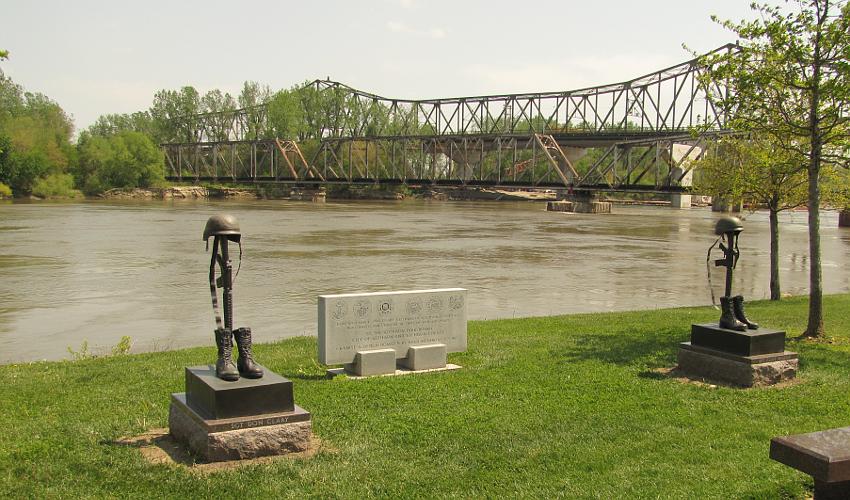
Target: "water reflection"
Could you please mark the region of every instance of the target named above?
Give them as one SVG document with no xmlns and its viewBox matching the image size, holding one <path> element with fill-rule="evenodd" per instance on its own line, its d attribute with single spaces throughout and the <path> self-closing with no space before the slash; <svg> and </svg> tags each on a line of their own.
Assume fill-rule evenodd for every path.
<svg viewBox="0 0 850 500">
<path fill-rule="evenodd" d="M 541 204 L 428 202 L 338 203 L 317 204 L 279 201 L 242 203 L 228 202 L 9 204 L 0 206 L 0 232 L 6 244 L 0 250 L 0 340 L 4 341 L 0 362 L 67 357 L 66 347 L 78 348 L 85 338 L 96 348 L 107 349 L 129 334 L 137 350 L 163 349 L 189 345 L 211 345 L 213 324 L 207 286 L 208 258 L 200 235 L 208 216 L 225 210 L 239 217 L 244 235 L 245 263 L 236 282 L 236 324 L 252 327 L 258 342 L 316 333 L 316 298 L 318 294 L 461 286 L 469 289 L 469 310 L 472 318 L 493 318 L 705 304 L 710 301 L 706 283 L 705 251 L 714 240 L 712 227 L 717 216 L 706 209 L 681 210 L 653 207 L 616 207 L 616 216 L 546 213 Z M 752 299 L 768 297 L 768 239 L 766 213 L 749 215 L 740 244 L 743 257 L 735 274 L 735 290 Z M 780 268 L 784 292 L 805 294 L 808 281 L 806 213 L 783 213 Z M 850 290 L 850 275 L 843 265 L 850 253 L 850 231 L 837 228 L 837 214 L 826 212 L 822 224 L 826 292 Z M 722 284 L 722 270 L 715 270 L 715 286 Z"/>
</svg>

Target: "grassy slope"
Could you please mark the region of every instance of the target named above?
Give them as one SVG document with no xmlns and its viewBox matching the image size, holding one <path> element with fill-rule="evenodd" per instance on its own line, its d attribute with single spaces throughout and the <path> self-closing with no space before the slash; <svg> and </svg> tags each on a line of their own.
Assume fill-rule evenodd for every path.
<svg viewBox="0 0 850 500">
<path fill-rule="evenodd" d="M 0 376 L 7 383 L 0 396 L 0 489 L 13 497 L 233 497 L 374 496 L 391 497 L 484 495 L 701 498 L 800 497 L 812 486 L 806 476 L 767 459 L 770 437 L 850 425 L 850 295 L 826 297 L 827 331 L 837 339 L 834 345 L 790 342 L 789 348 L 801 353 L 800 383 L 788 387 L 744 390 L 686 384 L 655 374 L 653 368 L 674 366 L 677 342 L 687 340 L 690 323 L 716 319 L 715 310 L 700 308 L 478 322 L 470 322 L 468 352 L 450 355 L 450 361 L 464 366 L 463 370 L 438 374 L 361 380 L 323 380 L 324 369 L 315 362 L 315 339 L 301 338 L 256 347 L 256 357 L 268 367 L 295 381 L 296 401 L 314 414 L 314 432 L 331 448 L 308 460 L 282 460 L 201 476 L 176 466 L 147 464 L 136 449 L 112 444 L 114 439 L 167 425 L 169 393 L 182 391 L 183 366 L 207 363 L 214 355 L 211 347 L 73 362 L 0 366 Z M 780 303 L 748 304 L 750 316 L 770 327 L 787 329 L 790 335 L 804 330 L 806 301 L 794 298 Z"/>
</svg>

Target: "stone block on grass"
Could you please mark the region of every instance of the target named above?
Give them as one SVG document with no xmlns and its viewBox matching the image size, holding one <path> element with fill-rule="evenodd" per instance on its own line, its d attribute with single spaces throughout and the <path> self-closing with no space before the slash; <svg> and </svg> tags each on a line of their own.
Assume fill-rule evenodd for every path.
<svg viewBox="0 0 850 500">
<path fill-rule="evenodd" d="M 446 344 L 431 344 L 427 345 L 415 346 L 408 347 L 407 356 L 399 360 L 399 364 L 405 368 L 416 371 L 443 368 L 446 366 L 447 356 Z"/>
<path fill-rule="evenodd" d="M 378 350 L 357 351 L 354 362 L 345 365 L 345 370 L 357 376 L 368 376 L 395 373 L 396 367 L 396 354 L 394 349 L 376 349 Z"/>
</svg>

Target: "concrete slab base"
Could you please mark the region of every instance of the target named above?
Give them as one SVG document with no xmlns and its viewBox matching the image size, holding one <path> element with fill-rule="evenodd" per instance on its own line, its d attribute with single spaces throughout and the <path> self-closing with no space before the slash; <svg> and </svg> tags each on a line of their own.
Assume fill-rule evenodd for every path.
<svg viewBox="0 0 850 500">
<path fill-rule="evenodd" d="M 169 432 L 175 440 L 184 444 L 197 456 L 208 462 L 250 459 L 267 456 L 301 452 L 310 449 L 312 436 L 312 425 L 310 413 L 297 406 L 293 412 L 270 414 L 224 419 L 206 419 L 186 404 L 185 394 L 172 394 L 169 416 Z"/>
<path fill-rule="evenodd" d="M 378 377 L 387 376 L 395 376 L 415 374 L 448 371 L 461 369 L 462 366 L 454 364 L 448 363 L 443 367 L 433 369 L 413 370 L 402 367 L 397 368 L 393 373 L 374 375 Z M 331 378 L 338 376 L 345 375 L 350 379 L 358 379 L 369 378 L 369 376 L 359 376 L 351 372 L 346 371 L 345 368 L 334 368 L 326 370 L 328 377 Z"/>
<path fill-rule="evenodd" d="M 741 356 L 698 346 L 694 346 L 689 342 L 680 343 L 678 354 L 678 367 L 682 372 L 691 376 L 702 377 L 744 387 L 763 386 L 771 385 L 794 379 L 798 368 L 798 357 L 797 353 L 786 351 L 779 353 L 748 356 Z"/>
</svg>

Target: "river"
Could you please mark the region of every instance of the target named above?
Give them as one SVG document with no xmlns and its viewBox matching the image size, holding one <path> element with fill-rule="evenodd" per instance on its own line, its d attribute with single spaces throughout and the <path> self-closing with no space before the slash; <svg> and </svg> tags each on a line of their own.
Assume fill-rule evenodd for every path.
<svg viewBox="0 0 850 500">
<path fill-rule="evenodd" d="M 378 202 L 204 201 L 21 203 L 0 204 L 0 342 L 0 363 L 69 358 L 68 348 L 79 351 L 84 341 L 93 353 L 106 353 L 126 334 L 132 339 L 132 352 L 164 350 L 186 346 L 213 345 L 213 320 L 207 277 L 210 257 L 201 238 L 205 222 L 213 214 L 227 212 L 237 216 L 243 233 L 244 260 L 235 285 L 235 326 L 251 326 L 256 343 L 317 333 L 317 298 L 319 294 L 455 287 L 468 288 L 470 320 L 710 304 L 705 261 L 717 215 L 704 208 L 677 210 L 664 207 L 615 206 L 613 216 L 545 212 L 545 204 L 522 202 L 444 202 L 428 201 Z M 735 273 L 734 290 L 750 300 L 768 297 L 769 249 L 767 213 L 748 214 L 740 242 L 741 259 Z M 783 293 L 807 294 L 808 276 L 806 212 L 783 213 L 780 267 Z M 824 212 L 821 224 L 825 293 L 850 291 L 850 272 L 845 265 L 850 254 L 850 229 L 838 228 L 836 212 Z M 711 273 L 718 293 L 723 283 L 722 267 Z"/>
</svg>

